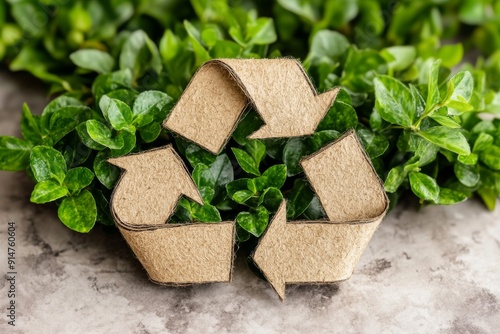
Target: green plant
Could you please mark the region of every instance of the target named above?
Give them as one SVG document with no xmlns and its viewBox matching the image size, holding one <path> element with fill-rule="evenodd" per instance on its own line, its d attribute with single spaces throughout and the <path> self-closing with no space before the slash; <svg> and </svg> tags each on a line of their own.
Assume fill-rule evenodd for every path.
<svg viewBox="0 0 500 334">
<path fill-rule="evenodd" d="M 105 160 L 171 143 L 188 165 L 205 203 L 200 205 L 183 198 L 171 220 L 180 222 L 236 219 L 238 236 L 241 242 L 261 236 L 283 197 L 287 199 L 288 218 L 321 219 L 324 215 L 321 205 L 305 179 L 299 164 L 299 160 L 339 137 L 342 132 L 354 127 L 395 205 L 402 192 L 411 192 L 424 204 L 454 204 L 478 194 L 489 209 L 493 209 L 500 193 L 500 119 L 495 118 L 500 112 L 500 58 L 498 52 L 478 46 L 485 58 L 479 57 L 474 65 L 462 61 L 464 46 L 459 43 L 441 45 L 440 38 L 455 36 L 460 29 L 466 47 L 497 21 L 471 20 L 478 10 L 473 3 L 454 1 L 401 2 L 395 9 L 384 1 L 277 1 L 271 9 L 261 2 L 242 1 L 241 6 L 232 6 L 226 1 L 191 1 L 192 7 L 175 2 L 159 1 L 150 4 L 175 4 L 186 20 L 146 18 L 142 9 L 148 1 L 113 1 L 129 8 L 129 15 L 116 21 L 107 36 L 84 34 L 86 42 L 65 49 L 62 67 L 48 66 L 58 59 L 47 47 L 46 39 L 67 37 L 49 32 L 15 50 L 11 48 L 5 53 L 11 69 L 24 69 L 53 84 L 51 90 L 59 95 L 47 105 L 40 116 L 32 114 L 26 104 L 22 110 L 21 131 L 24 138 L 0 137 L 0 169 L 14 171 L 27 170 L 36 182 L 31 198 L 34 203 L 57 202 L 60 220 L 72 230 L 87 232 L 98 222 L 107 225 L 113 224 L 108 202 L 120 171 Z M 227 57 L 279 57 L 283 55 L 300 57 L 320 92 L 341 85 L 337 99 L 312 136 L 277 140 L 250 140 L 245 138 L 263 124 L 258 114 L 250 108 L 245 114 L 224 151 L 217 157 L 161 128 L 161 124 L 198 67 L 209 59 Z M 78 18 L 89 17 L 91 22 L 100 22 L 93 11 L 78 1 L 66 5 Z M 12 2 L 9 15 L 0 17 L 3 28 L 24 25 L 15 14 L 17 4 Z M 149 29 L 152 24 L 167 28 L 161 38 L 136 28 Z M 496 13 L 499 7 L 484 1 L 479 11 Z M 273 18 L 258 16 L 258 12 L 271 13 Z"/>
</svg>

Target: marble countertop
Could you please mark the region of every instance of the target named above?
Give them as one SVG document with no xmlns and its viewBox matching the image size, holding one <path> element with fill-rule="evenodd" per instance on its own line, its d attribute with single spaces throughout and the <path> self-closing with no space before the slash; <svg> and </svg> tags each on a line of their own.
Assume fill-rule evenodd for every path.
<svg viewBox="0 0 500 334">
<path fill-rule="evenodd" d="M 159 286 L 149 282 L 146 274 L 117 231 L 107 231 L 99 226 L 85 235 L 68 230 L 57 219 L 55 207 L 51 205 L 40 206 L 30 203 L 31 181 L 21 173 L 0 172 L 0 215 L 2 221 L 0 231 L 0 267 L 3 273 L 7 273 L 7 222 L 16 222 L 16 293 L 16 328 L 7 325 L 6 309 L 9 285 L 5 278 L 0 281 L 1 333 L 301 333 L 494 333 L 500 326 L 500 208 L 490 213 L 477 199 L 449 207 L 428 206 L 418 212 L 413 205 L 401 203 L 382 223 L 359 262 L 352 279 L 338 285 L 287 286 L 287 298 L 283 304 L 268 284 L 255 276 L 246 266 L 244 256 L 237 257 L 232 284 L 215 284 L 176 288 Z M 42 89 L 28 77 L 0 73 L 0 135 L 17 135 L 21 108 L 24 101 L 28 102 L 33 111 L 40 112 L 47 101 Z"/>
</svg>

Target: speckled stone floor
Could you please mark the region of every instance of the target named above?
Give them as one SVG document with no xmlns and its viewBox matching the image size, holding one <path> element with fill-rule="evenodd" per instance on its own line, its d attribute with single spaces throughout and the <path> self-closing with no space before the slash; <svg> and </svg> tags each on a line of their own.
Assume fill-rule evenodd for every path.
<svg viewBox="0 0 500 334">
<path fill-rule="evenodd" d="M 498 333 L 500 326 L 500 209 L 490 213 L 476 200 L 449 207 L 426 207 L 418 213 L 413 206 L 401 204 L 386 218 L 363 255 L 352 278 L 337 286 L 288 286 L 286 302 L 281 303 L 269 285 L 252 274 L 242 257 L 237 258 L 233 283 L 205 285 L 182 288 L 163 287 L 150 283 L 140 265 L 134 258 L 120 235 L 98 227 L 86 235 L 72 232 L 58 222 L 54 207 L 32 205 L 29 200 L 32 183 L 21 173 L 0 172 L 0 268 L 3 273 L 7 272 L 7 221 L 15 221 L 17 229 L 16 263 L 17 267 L 16 294 L 17 317 L 15 328 L 7 325 L 7 295 L 9 287 L 5 279 L 0 280 L 0 333 L 303 333 Z M 26 100 L 34 111 L 40 112 L 46 102 L 42 89 L 28 77 L 0 73 L 0 135 L 17 135 L 21 105 Z"/>
</svg>

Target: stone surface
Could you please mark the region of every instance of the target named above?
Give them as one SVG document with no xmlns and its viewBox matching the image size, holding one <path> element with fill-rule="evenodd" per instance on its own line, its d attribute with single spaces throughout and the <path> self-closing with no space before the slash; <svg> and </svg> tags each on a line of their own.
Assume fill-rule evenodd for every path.
<svg viewBox="0 0 500 334">
<path fill-rule="evenodd" d="M 8 285 L 5 279 L 0 280 L 0 333 L 295 333 L 494 333 L 500 326 L 500 209 L 490 213 L 476 200 L 449 207 L 427 207 L 417 212 L 413 205 L 401 204 L 384 221 L 363 255 L 352 278 L 337 286 L 288 286 L 286 301 L 282 304 L 269 285 L 252 274 L 241 255 L 237 258 L 233 283 L 174 288 L 155 285 L 148 281 L 145 273 L 118 233 L 97 227 L 87 236 L 70 231 L 57 220 L 55 207 L 51 205 L 40 206 L 29 203 L 32 182 L 21 173 L 0 172 L 0 266 L 2 273 L 7 272 L 7 221 L 15 221 L 17 229 L 16 263 L 18 272 L 16 284 L 17 319 L 15 329 L 7 325 L 6 308 Z M 22 102 L 27 100 L 34 111 L 40 112 L 46 100 L 39 85 L 31 83 L 29 77 L 14 80 L 12 76 L 0 71 L 0 135 L 17 135 Z"/>
</svg>

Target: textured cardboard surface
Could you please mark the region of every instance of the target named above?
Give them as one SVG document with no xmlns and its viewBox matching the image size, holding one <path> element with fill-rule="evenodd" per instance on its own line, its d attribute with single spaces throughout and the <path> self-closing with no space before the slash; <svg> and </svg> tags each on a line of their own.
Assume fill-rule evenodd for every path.
<svg viewBox="0 0 500 334">
<path fill-rule="evenodd" d="M 214 153 L 220 152 L 236 125 L 245 107 L 250 101 L 266 123 L 262 127 L 250 136 L 250 138 L 270 138 L 293 137 L 313 134 L 317 126 L 333 103 L 338 92 L 337 88 L 318 95 L 300 63 L 293 59 L 220 59 L 206 62 L 195 75 L 165 122 L 164 126 Z"/>
<path fill-rule="evenodd" d="M 304 221 L 286 222 L 286 204 L 284 200 L 253 254 L 254 260 L 278 294 L 281 299 L 285 299 L 285 283 L 332 283 L 348 279 L 352 274 L 356 264 L 378 226 L 384 218 L 388 205 L 388 200 L 381 183 L 354 132 L 349 132 L 342 138 L 303 160 L 301 164 L 310 182 L 317 194 L 328 216 L 328 221 Z"/>
<path fill-rule="evenodd" d="M 111 207 L 117 226 L 136 256 L 143 265 L 152 281 L 162 284 L 182 284 L 216 282 L 229 282 L 231 278 L 235 229 L 234 222 L 187 224 L 166 224 L 181 196 L 185 195 L 203 205 L 202 199 L 183 162 L 171 146 L 160 148 L 109 160 L 109 162 L 125 170 L 112 195 Z"/>
</svg>

